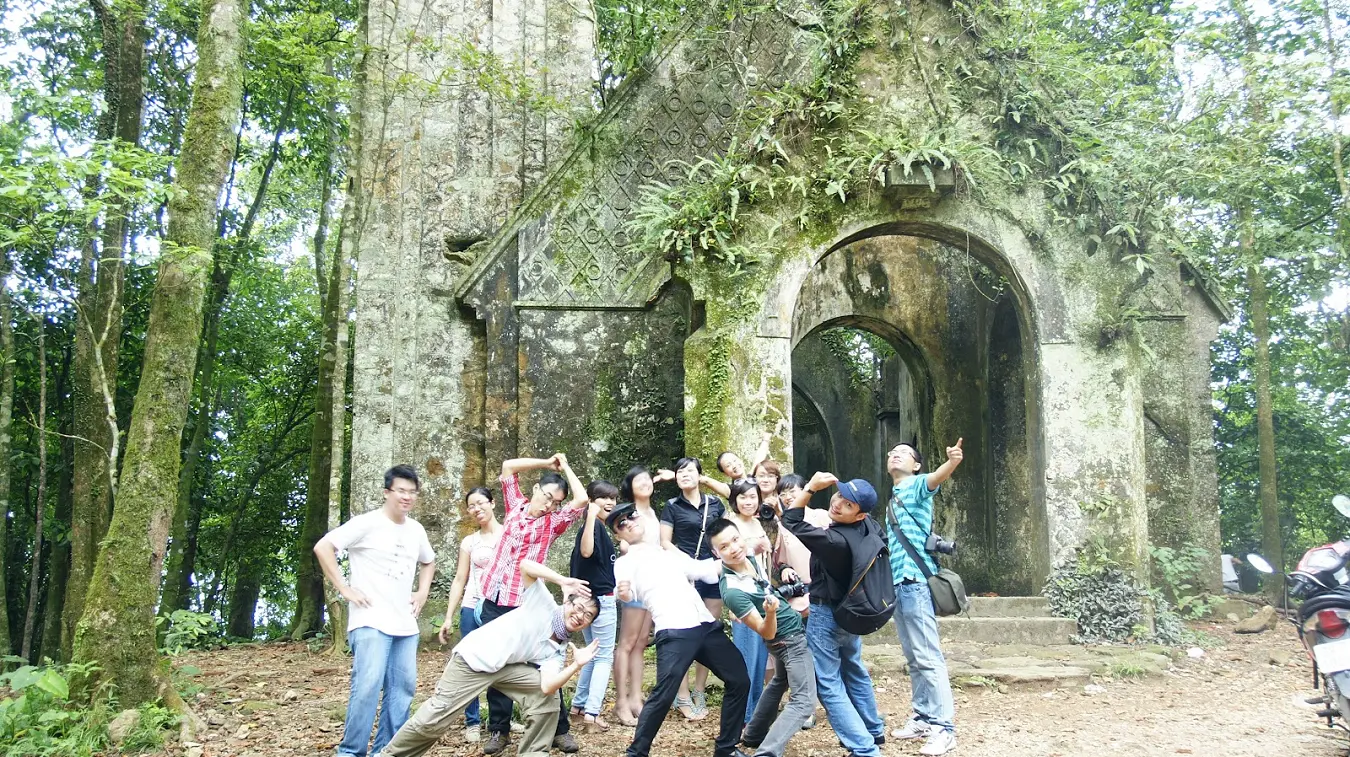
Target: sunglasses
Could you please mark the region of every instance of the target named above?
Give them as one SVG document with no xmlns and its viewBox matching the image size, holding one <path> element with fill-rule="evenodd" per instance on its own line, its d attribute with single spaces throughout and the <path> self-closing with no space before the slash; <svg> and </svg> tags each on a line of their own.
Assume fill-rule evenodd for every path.
<svg viewBox="0 0 1350 757">
<path fill-rule="evenodd" d="M 635 509 L 626 513 L 615 521 L 615 530 L 624 530 L 633 521 L 639 516 Z"/>
</svg>

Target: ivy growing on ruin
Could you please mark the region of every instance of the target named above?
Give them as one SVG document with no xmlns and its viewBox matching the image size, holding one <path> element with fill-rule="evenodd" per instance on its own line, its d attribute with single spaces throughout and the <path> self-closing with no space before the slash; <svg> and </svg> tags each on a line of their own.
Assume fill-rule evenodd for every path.
<svg viewBox="0 0 1350 757">
<path fill-rule="evenodd" d="M 1098 10 L 1127 17 L 1111 21 L 1129 29 L 1132 44 L 1121 47 L 1111 35 L 1093 37 L 1097 23 L 1075 3 L 1029 12 L 989 2 L 955 3 L 959 27 L 930 23 L 910 1 L 881 6 L 852 0 L 826 0 L 818 15 L 800 10 L 791 17 L 799 32 L 813 37 L 813 66 L 805 80 L 775 89 L 760 88 L 741 115 L 739 132 L 724 155 L 701 157 L 684 164 L 683 180 L 673 184 L 650 183 L 635 206 L 630 228 L 636 242 L 677 261 L 705 260 L 737 277 L 772 255 L 785 228 L 758 223 L 771 207 L 807 239 L 828 235 L 852 198 L 881 190 L 892 170 L 935 186 L 935 170 L 954 169 L 957 191 L 1007 218 L 1036 242 L 1040 236 L 1010 204 L 1019 194 L 1039 195 L 1050 208 L 1054 222 L 1086 239 L 1089 255 L 1103 249 L 1147 276 L 1158 253 L 1184 250 L 1172 202 L 1182 170 L 1175 159 L 1186 135 L 1158 124 L 1177 106 L 1158 86 L 1174 77 L 1170 56 L 1174 35 L 1169 20 L 1122 4 Z M 889 55 L 914 73 L 924 91 L 914 104 L 879 100 L 859 88 L 859 76 L 875 73 L 861 61 Z M 724 6 L 715 23 L 741 14 L 784 13 L 779 8 Z M 1026 19 L 1052 22 L 1049 29 Z"/>
</svg>

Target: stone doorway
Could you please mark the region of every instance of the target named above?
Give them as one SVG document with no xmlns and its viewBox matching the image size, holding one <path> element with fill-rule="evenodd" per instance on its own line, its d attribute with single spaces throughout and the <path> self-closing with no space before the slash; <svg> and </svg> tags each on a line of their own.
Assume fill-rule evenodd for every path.
<svg viewBox="0 0 1350 757">
<path fill-rule="evenodd" d="M 801 285 L 793 315 L 792 380 L 794 469 L 805 477 L 826 468 L 842 478 L 862 477 L 872 482 L 883 499 L 888 497 L 890 482 L 884 459 L 886 450 L 900 442 L 916 443 L 931 469 L 945 460 L 944 447 L 963 437 L 966 461 L 939 496 L 937 530 L 959 541 L 955 565 L 971 591 L 1018 595 L 1037 594 L 1050 569 L 1049 536 L 1044 501 L 1032 488 L 1036 441 L 1033 367 L 1015 294 L 1008 282 L 967 251 L 937 241 L 906 235 L 883 235 L 856 240 L 830 253 L 814 266 Z"/>
</svg>

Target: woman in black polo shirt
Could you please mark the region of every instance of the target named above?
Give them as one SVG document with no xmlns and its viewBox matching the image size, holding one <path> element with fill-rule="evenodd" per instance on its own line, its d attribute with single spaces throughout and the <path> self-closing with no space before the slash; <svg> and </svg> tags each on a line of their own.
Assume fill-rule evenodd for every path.
<svg viewBox="0 0 1350 757">
<path fill-rule="evenodd" d="M 662 543 L 666 549 L 677 549 L 695 559 L 709 559 L 714 558 L 707 527 L 725 514 L 724 501 L 715 496 L 703 494 L 700 489 L 701 463 L 697 458 L 685 457 L 674 463 L 675 480 L 681 494 L 668 500 L 660 516 Z M 695 666 L 695 681 L 691 698 L 687 680 L 683 680 L 674 704 L 686 718 L 695 720 L 704 718 L 708 714 L 705 691 L 708 669 L 700 664 Z M 723 605 L 717 585 L 695 582 L 695 586 L 714 619 L 721 619 Z"/>
</svg>

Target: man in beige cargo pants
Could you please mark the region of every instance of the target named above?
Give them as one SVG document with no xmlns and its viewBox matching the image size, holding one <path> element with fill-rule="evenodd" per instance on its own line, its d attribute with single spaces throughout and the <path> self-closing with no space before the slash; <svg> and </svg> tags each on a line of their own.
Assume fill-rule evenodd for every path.
<svg viewBox="0 0 1350 757">
<path fill-rule="evenodd" d="M 565 577 L 537 562 L 526 560 L 519 563 L 524 586 L 519 607 L 508 615 L 489 622 L 465 636 L 455 648 L 432 697 L 423 704 L 376 757 L 421 757 L 447 732 L 456 726 L 458 715 L 490 686 L 516 700 L 527 720 L 518 750 L 518 757 L 541 757 L 548 754 L 560 705 L 558 691 L 596 655 L 598 641 L 578 650 L 567 642 L 570 635 L 589 626 L 598 613 L 598 605 L 583 580 Z M 559 607 L 543 582 L 557 583 L 569 598 Z M 572 663 L 566 663 L 568 649 L 574 653 Z"/>
</svg>

